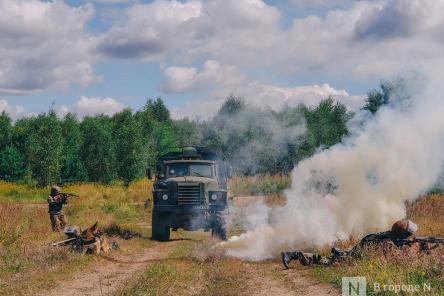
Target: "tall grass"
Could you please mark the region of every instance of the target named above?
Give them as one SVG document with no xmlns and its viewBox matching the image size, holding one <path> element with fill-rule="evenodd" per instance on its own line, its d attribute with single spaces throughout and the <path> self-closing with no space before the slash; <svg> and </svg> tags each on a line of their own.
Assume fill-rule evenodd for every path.
<svg viewBox="0 0 444 296">
<path fill-rule="evenodd" d="M 18 277 L 26 279 L 30 282 L 37 278 L 35 274 L 55 273 L 62 267 L 79 265 L 89 261 L 87 257 L 68 252 L 64 249 L 49 247 L 50 243 L 65 238 L 63 233 L 54 233 L 51 229 L 46 201 L 50 188 L 41 188 L 4 182 L 0 182 L 0 284 L 8 287 L 0 288 L 0 292 L 13 291 L 15 287 L 25 284 L 25 280 L 21 281 L 14 281 Z M 104 228 L 111 225 L 142 231 L 147 229 L 136 229 L 135 223 L 149 222 L 150 211 L 144 208 L 143 201 L 150 197 L 153 183 L 145 178 L 125 186 L 120 184 L 108 185 L 90 184 L 90 183 L 70 185 L 62 188 L 62 191 L 76 193 L 80 197 L 72 198 L 64 210 L 68 220 L 68 225 L 77 225 L 85 228 L 98 221 L 100 227 Z"/>
<path fill-rule="evenodd" d="M 290 176 L 282 174 L 278 174 L 276 175 L 263 175 L 251 177 L 239 176 L 232 178 L 229 183 L 231 193 L 237 196 L 262 195 L 270 195 L 281 194 L 285 189 L 289 188 L 291 184 L 291 180 Z"/>
<path fill-rule="evenodd" d="M 5 200 L 27 202 L 37 202 L 45 200 L 47 197 L 49 190 L 48 188 L 36 187 L 37 186 L 24 185 L 2 181 L 0 181 L 0 200 Z"/>
<path fill-rule="evenodd" d="M 337 266 L 323 267 L 314 267 L 314 275 L 323 281 L 327 281 L 335 285 L 339 288 L 341 285 L 341 278 L 344 276 L 362 276 L 366 277 L 370 295 L 406 295 L 406 293 L 402 294 L 391 291 L 377 291 L 373 288 L 375 283 L 386 284 L 415 285 L 419 285 L 422 289 L 425 283 L 432 286 L 432 291 L 424 294 L 431 295 L 444 295 L 444 245 L 433 250 L 429 253 L 418 253 L 407 248 L 401 249 L 394 248 L 389 251 L 384 253 L 379 246 L 366 251 L 362 259 L 350 261 Z M 444 223 L 443 219 L 444 207 L 444 195 L 430 195 L 422 198 L 407 207 L 407 216 L 419 226 L 418 235 L 425 236 L 439 236 L 444 237 Z M 421 295 L 420 292 L 415 295 Z"/>
</svg>

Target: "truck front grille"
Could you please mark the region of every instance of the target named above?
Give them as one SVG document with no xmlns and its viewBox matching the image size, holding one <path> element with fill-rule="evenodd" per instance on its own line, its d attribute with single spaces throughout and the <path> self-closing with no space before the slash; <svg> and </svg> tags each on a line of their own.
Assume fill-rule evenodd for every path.
<svg viewBox="0 0 444 296">
<path fill-rule="evenodd" d="M 202 203 L 201 194 L 201 188 L 200 184 L 178 184 L 178 204 L 187 204 L 189 205 L 200 204 Z"/>
</svg>

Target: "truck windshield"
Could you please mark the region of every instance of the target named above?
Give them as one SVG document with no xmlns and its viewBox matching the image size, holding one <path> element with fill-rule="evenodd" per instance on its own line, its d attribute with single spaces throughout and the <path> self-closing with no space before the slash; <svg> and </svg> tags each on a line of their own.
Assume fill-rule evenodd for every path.
<svg viewBox="0 0 444 296">
<path fill-rule="evenodd" d="M 197 163 L 189 164 L 185 164 L 181 163 L 183 164 L 169 164 L 168 167 L 168 177 L 189 176 L 212 177 L 212 166 L 209 164 Z"/>
</svg>

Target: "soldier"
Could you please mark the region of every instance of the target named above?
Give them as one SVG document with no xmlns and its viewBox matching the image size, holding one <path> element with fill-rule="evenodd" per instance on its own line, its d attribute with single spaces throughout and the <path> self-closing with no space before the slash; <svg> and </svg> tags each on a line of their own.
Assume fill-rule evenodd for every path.
<svg viewBox="0 0 444 296">
<path fill-rule="evenodd" d="M 417 225 L 411 221 L 406 219 L 402 219 L 394 223 L 390 231 L 383 232 L 374 234 L 370 234 L 361 239 L 360 243 L 352 248 L 347 250 L 341 250 L 337 248 L 332 248 L 330 256 L 324 257 L 318 254 L 307 253 L 298 251 L 288 252 L 282 252 L 281 257 L 283 265 L 288 269 L 289 265 L 292 260 L 298 260 L 302 265 L 307 266 L 315 264 L 320 265 L 331 265 L 336 263 L 342 259 L 349 258 L 355 258 L 361 255 L 363 247 L 377 243 L 392 243 L 397 246 L 402 246 L 405 242 L 410 243 L 406 239 L 413 235 L 417 230 Z"/>
<path fill-rule="evenodd" d="M 60 188 L 57 186 L 52 186 L 50 194 L 47 200 L 48 204 L 48 210 L 50 218 L 52 229 L 54 231 L 58 231 L 62 229 L 67 225 L 67 221 L 62 209 L 64 204 L 68 204 L 68 196 L 60 192 Z"/>
</svg>

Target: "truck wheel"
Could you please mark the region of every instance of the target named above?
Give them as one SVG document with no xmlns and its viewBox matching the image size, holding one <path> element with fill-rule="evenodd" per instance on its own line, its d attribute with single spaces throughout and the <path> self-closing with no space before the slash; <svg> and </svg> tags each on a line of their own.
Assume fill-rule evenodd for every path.
<svg viewBox="0 0 444 296">
<path fill-rule="evenodd" d="M 212 236 L 216 237 L 222 240 L 227 240 L 227 232 L 225 220 L 222 214 L 221 213 L 217 213 L 213 223 L 212 232 Z"/>
<path fill-rule="evenodd" d="M 158 241 L 164 242 L 169 240 L 170 236 L 170 228 L 168 224 L 168 220 L 167 215 L 163 215 L 157 212 L 158 211 L 153 211 L 152 216 L 152 239 Z"/>
</svg>

